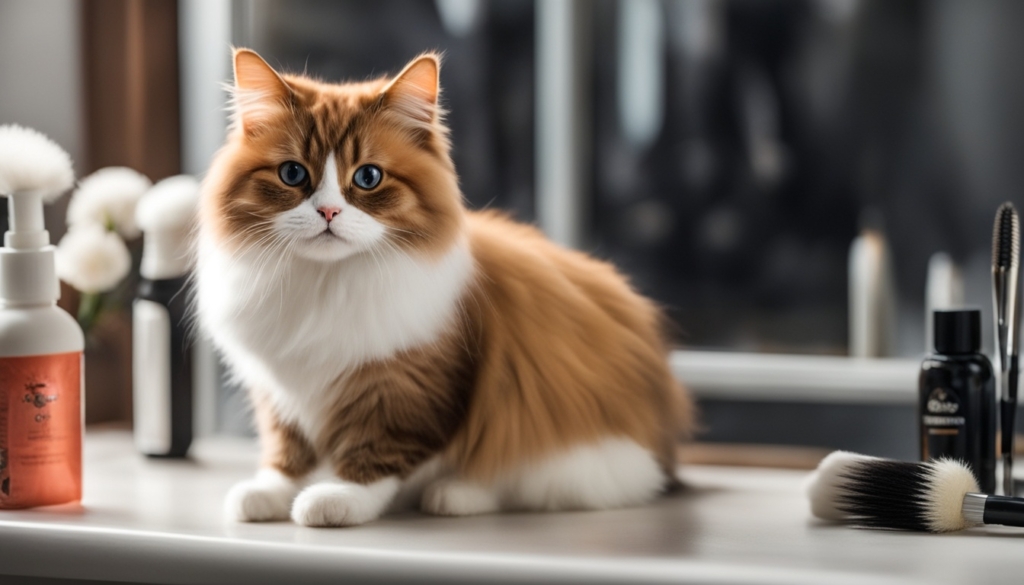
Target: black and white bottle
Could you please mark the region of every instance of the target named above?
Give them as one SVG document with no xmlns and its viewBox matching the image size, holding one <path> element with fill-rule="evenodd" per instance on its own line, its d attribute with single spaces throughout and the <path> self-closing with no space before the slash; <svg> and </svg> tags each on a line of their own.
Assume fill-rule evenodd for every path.
<svg viewBox="0 0 1024 585">
<path fill-rule="evenodd" d="M 933 312 L 934 353 L 924 359 L 919 377 L 919 425 L 921 456 L 922 462 L 946 457 L 962 461 L 970 467 L 984 493 L 993 494 L 995 489 L 996 433 L 996 408 L 993 366 L 981 352 L 981 314 L 978 309 L 968 310 L 938 310 Z"/>
<path fill-rule="evenodd" d="M 144 235 L 139 287 L 133 306 L 133 421 L 135 444 L 140 453 L 154 457 L 186 457 L 193 437 L 193 366 L 188 342 L 186 316 L 190 263 L 190 242 L 198 200 L 199 184 L 192 176 L 180 175 L 160 181 L 140 199 L 136 212 L 136 220 Z"/>
</svg>

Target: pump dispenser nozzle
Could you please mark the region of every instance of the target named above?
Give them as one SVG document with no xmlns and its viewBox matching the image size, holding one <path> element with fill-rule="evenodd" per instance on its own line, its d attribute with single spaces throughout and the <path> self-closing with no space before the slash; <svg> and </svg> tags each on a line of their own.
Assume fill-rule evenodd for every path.
<svg viewBox="0 0 1024 585">
<path fill-rule="evenodd" d="M 19 250 L 36 249 L 49 245 L 49 234 L 44 228 L 42 198 L 38 192 L 29 191 L 8 195 L 9 228 L 4 237 L 4 243 L 6 247 Z"/>
<path fill-rule="evenodd" d="M 0 126 L 0 195 L 8 197 L 9 228 L 4 237 L 5 248 L 0 248 L 0 302 L 31 303 L 53 302 L 59 297 L 59 287 L 54 266 L 54 248 L 50 243 L 43 219 L 43 204 L 53 201 L 72 186 L 74 179 L 70 157 L 61 147 L 37 131 L 15 125 Z"/>
</svg>

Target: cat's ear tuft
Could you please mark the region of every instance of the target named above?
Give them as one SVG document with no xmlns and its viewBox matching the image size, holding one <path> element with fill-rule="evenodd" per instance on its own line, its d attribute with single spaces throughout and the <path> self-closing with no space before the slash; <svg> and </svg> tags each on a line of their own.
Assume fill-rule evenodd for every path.
<svg viewBox="0 0 1024 585">
<path fill-rule="evenodd" d="M 286 108 L 291 91 L 286 81 L 254 51 L 247 49 L 234 49 L 234 72 L 235 82 L 232 92 L 235 123 L 247 133 L 266 123 L 268 118 Z"/>
<path fill-rule="evenodd" d="M 432 124 L 438 116 L 439 79 L 440 59 L 437 54 L 427 53 L 413 60 L 387 85 L 383 91 L 387 105 L 415 124 Z"/>
</svg>

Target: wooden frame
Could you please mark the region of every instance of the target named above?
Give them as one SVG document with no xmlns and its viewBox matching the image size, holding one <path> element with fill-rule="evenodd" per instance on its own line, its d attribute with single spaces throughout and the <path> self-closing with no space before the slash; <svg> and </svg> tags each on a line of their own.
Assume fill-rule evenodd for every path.
<svg viewBox="0 0 1024 585">
<path fill-rule="evenodd" d="M 84 121 L 84 160 L 78 161 L 77 171 L 84 176 L 102 167 L 129 166 L 156 181 L 181 172 L 178 40 L 178 6 L 176 0 L 83 0 L 81 8 Z M 86 367 L 86 422 L 91 423 L 112 421 L 130 422 L 132 416 L 131 393 L 131 322 L 128 303 L 133 291 L 132 287 L 124 291 L 124 305 L 106 315 L 91 332 L 87 344 Z M 78 295 L 66 288 L 63 304 L 74 314 Z M 137 252 L 140 242 L 134 242 L 129 244 Z"/>
</svg>

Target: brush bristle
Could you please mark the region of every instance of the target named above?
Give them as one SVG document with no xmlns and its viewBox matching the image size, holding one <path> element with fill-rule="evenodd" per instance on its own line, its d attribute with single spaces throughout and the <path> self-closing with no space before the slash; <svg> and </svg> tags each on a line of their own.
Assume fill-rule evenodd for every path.
<svg viewBox="0 0 1024 585">
<path fill-rule="evenodd" d="M 812 479 L 808 492 L 811 499 L 813 513 L 820 518 L 845 521 L 871 528 L 936 532 L 945 532 L 964 529 L 970 526 L 962 514 L 963 496 L 981 491 L 969 467 L 958 461 L 942 459 L 919 463 L 881 459 L 841 452 L 837 452 L 824 459 Z"/>
<path fill-rule="evenodd" d="M 1019 217 L 1012 203 L 1007 202 L 998 207 L 993 230 L 993 267 L 1006 268 L 1019 265 L 1019 250 L 1020 234 Z"/>
</svg>

